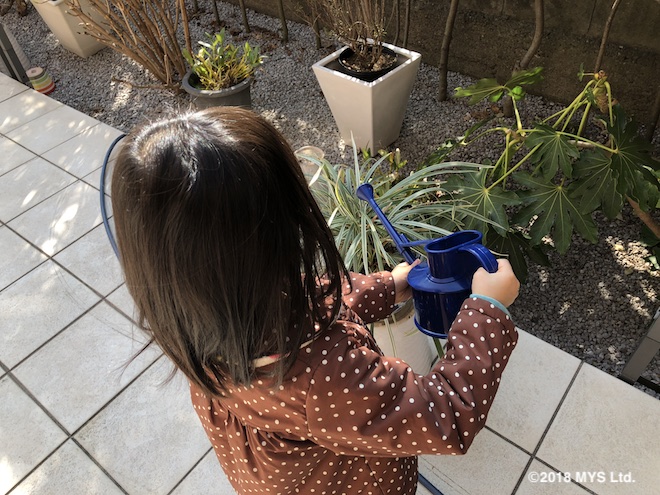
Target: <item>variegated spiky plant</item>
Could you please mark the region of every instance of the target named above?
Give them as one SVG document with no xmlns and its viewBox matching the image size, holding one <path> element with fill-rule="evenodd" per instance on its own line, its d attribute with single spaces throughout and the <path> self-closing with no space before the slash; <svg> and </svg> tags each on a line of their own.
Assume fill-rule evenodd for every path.
<svg viewBox="0 0 660 495">
<path fill-rule="evenodd" d="M 393 241 L 376 215 L 367 203 L 358 199 L 355 190 L 363 183 L 370 183 L 374 189 L 376 201 L 395 229 L 410 241 L 425 240 L 444 236 L 461 228 L 465 217 L 477 217 L 479 221 L 492 222 L 473 210 L 469 204 L 454 200 L 444 185 L 449 176 L 475 170 L 484 166 L 462 162 L 445 162 L 424 168 L 401 178 L 389 168 L 388 155 L 377 158 L 360 156 L 354 151 L 354 165 L 332 164 L 327 161 L 308 158 L 319 166 L 319 171 L 312 180 L 312 191 L 329 224 L 346 265 L 351 270 L 366 273 L 390 269 L 403 260 Z M 423 248 L 417 247 L 418 254 L 424 256 Z"/>
</svg>

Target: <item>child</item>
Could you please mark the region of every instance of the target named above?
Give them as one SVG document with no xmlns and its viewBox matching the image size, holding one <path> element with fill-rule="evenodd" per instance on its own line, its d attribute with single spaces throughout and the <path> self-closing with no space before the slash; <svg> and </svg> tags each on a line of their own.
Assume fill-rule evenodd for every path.
<svg viewBox="0 0 660 495">
<path fill-rule="evenodd" d="M 447 353 L 426 376 L 417 374 L 402 360 L 384 356 L 363 324 L 385 318 L 399 302 L 411 296 L 406 280 L 410 266 L 402 264 L 389 271 L 366 276 L 347 273 L 326 222 L 311 195 L 295 156 L 281 135 L 263 119 L 246 110 L 224 107 L 188 114 L 137 128 L 128 138 L 116 162 L 112 183 L 112 199 L 119 250 L 128 288 L 135 301 L 140 324 L 191 382 L 192 401 L 222 466 L 237 493 L 415 494 L 417 481 L 417 454 L 464 454 L 483 425 L 518 335 L 506 309 L 517 297 L 519 285 L 508 262 L 500 260 L 498 272 L 490 275 L 481 268 L 472 279 L 475 295 L 466 300 L 449 333 Z"/>
</svg>

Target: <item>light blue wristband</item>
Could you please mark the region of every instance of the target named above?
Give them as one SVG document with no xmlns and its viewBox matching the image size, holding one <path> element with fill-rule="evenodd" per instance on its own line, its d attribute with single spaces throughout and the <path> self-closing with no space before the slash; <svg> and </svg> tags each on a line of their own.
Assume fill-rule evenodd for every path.
<svg viewBox="0 0 660 495">
<path fill-rule="evenodd" d="M 507 308 L 501 303 L 495 299 L 491 298 L 492 297 L 485 296 L 478 294 L 471 294 L 470 297 L 473 298 L 475 297 L 486 301 L 491 303 L 495 306 L 500 309 L 504 312 L 509 316 L 511 316 L 511 315 Z"/>
</svg>

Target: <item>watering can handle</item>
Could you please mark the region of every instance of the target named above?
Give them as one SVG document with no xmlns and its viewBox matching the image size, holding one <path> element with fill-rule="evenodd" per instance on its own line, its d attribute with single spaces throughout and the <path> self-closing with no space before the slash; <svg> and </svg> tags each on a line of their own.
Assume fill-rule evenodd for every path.
<svg viewBox="0 0 660 495">
<path fill-rule="evenodd" d="M 407 238 L 396 231 L 385 215 L 375 201 L 373 188 L 369 183 L 364 183 L 357 188 L 356 194 L 359 199 L 368 202 L 379 218 L 390 236 L 393 240 L 398 250 L 405 259 L 407 263 L 411 264 L 417 259 L 410 247 L 413 244 L 408 242 Z"/>
<path fill-rule="evenodd" d="M 481 266 L 485 268 L 490 273 L 495 273 L 498 269 L 498 264 L 497 260 L 490 250 L 482 244 L 471 244 L 458 248 L 459 251 L 465 251 L 470 253 L 477 259 Z"/>
</svg>

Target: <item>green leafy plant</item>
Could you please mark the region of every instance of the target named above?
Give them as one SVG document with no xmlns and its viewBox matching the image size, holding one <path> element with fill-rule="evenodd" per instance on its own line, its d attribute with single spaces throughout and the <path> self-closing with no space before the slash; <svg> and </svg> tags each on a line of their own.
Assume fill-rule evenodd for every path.
<svg viewBox="0 0 660 495">
<path fill-rule="evenodd" d="M 469 204 L 453 199 L 446 188 L 446 177 L 455 174 L 464 174 L 476 169 L 482 169 L 481 165 L 458 162 L 438 163 L 401 178 L 390 166 L 390 160 L 401 160 L 389 154 L 376 157 L 354 151 L 354 165 L 332 164 L 327 161 L 307 158 L 321 167 L 312 185 L 313 193 L 334 235 L 340 252 L 348 268 L 354 271 L 369 273 L 391 268 L 402 261 L 393 241 L 369 205 L 356 197 L 356 189 L 363 183 L 370 183 L 374 189 L 376 201 L 397 231 L 412 241 L 425 240 L 446 235 L 458 228 L 457 218 L 472 217 L 489 224 L 495 223 L 472 210 Z M 416 248 L 420 256 L 424 256 L 423 248 Z"/>
<path fill-rule="evenodd" d="M 263 63 L 263 58 L 260 54 L 258 47 L 251 46 L 247 41 L 241 48 L 226 41 L 226 35 L 224 27 L 220 32 L 213 35 L 207 34 L 208 41 L 199 41 L 200 48 L 195 54 L 184 48 L 183 52 L 184 58 L 190 66 L 194 77 L 191 77 L 191 84 L 198 89 L 209 90 L 218 90 L 231 87 L 252 76 L 257 68 Z"/>
<path fill-rule="evenodd" d="M 526 279 L 528 257 L 538 263 L 548 264 L 542 246 L 548 236 L 559 253 L 564 253 L 569 247 L 574 232 L 593 243 L 597 242 L 598 232 L 593 217 L 594 211 L 601 211 L 610 219 L 620 213 L 625 199 L 645 213 L 656 207 L 660 194 L 660 184 L 655 174 L 660 164 L 650 156 L 650 144 L 637 134 L 637 127 L 612 96 L 612 89 L 604 72 L 586 74 L 581 70 L 578 77 L 591 76 L 578 96 L 562 110 L 527 127 L 522 124 L 517 104 L 525 95 L 524 86 L 540 81 L 542 68 L 517 72 L 505 85 L 493 79 L 482 79 L 472 86 L 455 90 L 457 96 L 470 98 L 469 103 L 476 103 L 484 99 L 495 102 L 508 95 L 513 101 L 515 121 L 513 126 L 495 125 L 481 131 L 483 123 L 472 127 L 465 135 L 442 146 L 433 154 L 430 163 L 437 163 L 448 158 L 458 146 L 468 146 L 487 135 L 499 132 L 503 139 L 502 151 L 496 162 L 489 169 L 475 170 L 449 179 L 445 187 L 453 191 L 455 200 L 470 204 L 479 215 L 459 218 L 463 228 L 472 228 L 483 231 L 488 247 L 508 254 L 519 277 Z M 601 112 L 595 122 L 601 126 L 604 136 L 601 140 L 588 139 L 583 133 L 594 111 Z M 479 216 L 492 220 L 494 224 L 485 223 Z"/>
</svg>

